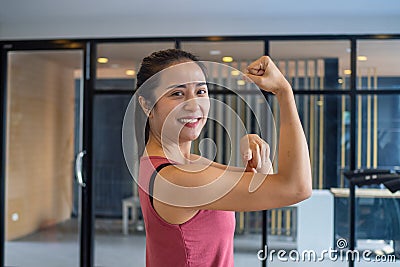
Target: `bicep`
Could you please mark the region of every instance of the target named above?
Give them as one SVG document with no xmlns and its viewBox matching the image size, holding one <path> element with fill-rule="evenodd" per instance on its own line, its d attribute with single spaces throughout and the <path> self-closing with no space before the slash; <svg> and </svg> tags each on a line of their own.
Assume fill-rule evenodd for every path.
<svg viewBox="0 0 400 267">
<path fill-rule="evenodd" d="M 235 172 L 224 170 L 211 166 L 177 165 L 179 166 L 169 166 L 162 170 L 155 181 L 155 198 L 164 203 L 169 205 L 186 209 L 206 209 L 240 211 L 249 211 L 269 209 L 290 205 L 296 203 L 296 197 L 289 185 L 285 184 L 278 174 L 272 174 L 268 175 L 249 172 Z M 264 180 L 256 191 L 250 192 L 249 187 L 252 179 L 260 180 Z"/>
<path fill-rule="evenodd" d="M 257 173 L 253 173 L 247 172 L 240 180 L 235 187 L 216 201 L 210 203 L 200 208 L 202 209 L 206 209 L 242 211 L 256 211 L 277 208 L 292 205 L 302 200 L 296 195 L 296 191 L 289 185 L 284 183 L 284 179 L 277 174 L 269 174 L 269 175 Z M 251 190 L 251 184 L 253 179 L 258 180 L 263 180 L 262 184 L 254 191 Z"/>
</svg>

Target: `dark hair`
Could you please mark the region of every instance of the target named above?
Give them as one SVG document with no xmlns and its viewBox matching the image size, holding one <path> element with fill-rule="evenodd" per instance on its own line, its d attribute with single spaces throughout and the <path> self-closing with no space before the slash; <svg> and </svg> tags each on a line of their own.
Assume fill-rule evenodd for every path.
<svg viewBox="0 0 400 267">
<path fill-rule="evenodd" d="M 176 63 L 187 61 L 193 61 L 197 63 L 202 70 L 205 76 L 207 77 L 206 70 L 204 66 L 194 54 L 177 49 L 168 49 L 154 52 L 150 55 L 144 58 L 137 74 L 136 90 L 137 90 L 154 75 L 166 68 Z M 138 154 L 139 158 L 143 154 L 146 143 L 147 144 L 149 136 L 149 126 L 148 119 L 138 102 L 138 97 L 141 96 L 149 103 L 151 107 L 155 105 L 155 101 L 154 90 L 157 85 L 158 80 L 152 81 L 151 86 L 146 86 L 146 90 L 141 90 L 136 93 L 136 103 L 135 114 L 136 120 L 135 131 L 138 148 Z M 143 134 L 143 128 L 142 128 L 145 124 L 145 130 Z"/>
</svg>

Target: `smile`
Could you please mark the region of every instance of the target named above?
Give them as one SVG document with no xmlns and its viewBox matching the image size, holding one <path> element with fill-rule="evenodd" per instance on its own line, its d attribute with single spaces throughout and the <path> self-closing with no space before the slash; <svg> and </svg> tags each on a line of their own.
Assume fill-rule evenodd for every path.
<svg viewBox="0 0 400 267">
<path fill-rule="evenodd" d="M 185 118 L 181 118 L 183 119 L 178 119 L 178 121 L 184 124 L 189 123 L 194 123 L 200 120 L 200 118 L 191 118 L 193 119 Z"/>
<path fill-rule="evenodd" d="M 191 128 L 196 128 L 202 118 L 202 117 L 195 118 L 191 117 L 193 118 L 181 118 L 177 120 L 186 127 Z"/>
</svg>

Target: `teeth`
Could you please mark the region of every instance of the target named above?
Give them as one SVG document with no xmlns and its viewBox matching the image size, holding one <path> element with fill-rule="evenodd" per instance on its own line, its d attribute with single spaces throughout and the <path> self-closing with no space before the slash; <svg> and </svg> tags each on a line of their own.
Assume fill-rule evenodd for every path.
<svg viewBox="0 0 400 267">
<path fill-rule="evenodd" d="M 198 121 L 198 119 L 180 119 L 178 120 L 182 123 L 194 123 Z"/>
</svg>

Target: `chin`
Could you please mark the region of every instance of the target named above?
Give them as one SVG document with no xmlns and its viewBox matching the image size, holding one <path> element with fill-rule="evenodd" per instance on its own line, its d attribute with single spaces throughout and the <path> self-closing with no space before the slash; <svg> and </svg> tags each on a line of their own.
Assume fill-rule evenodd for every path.
<svg viewBox="0 0 400 267">
<path fill-rule="evenodd" d="M 195 133 L 193 134 L 185 134 L 180 136 L 179 138 L 181 142 L 194 141 L 199 138 L 200 134 L 201 133 Z"/>
<path fill-rule="evenodd" d="M 179 139 L 181 142 L 194 141 L 199 138 L 204 126 L 204 121 L 203 123 L 202 123 L 195 128 L 183 128 L 180 132 Z"/>
<path fill-rule="evenodd" d="M 182 141 L 194 141 L 199 138 L 200 135 L 202 130 L 202 126 L 201 129 L 199 126 L 199 129 L 195 129 L 187 131 L 181 131 L 180 134 L 179 139 Z"/>
</svg>

